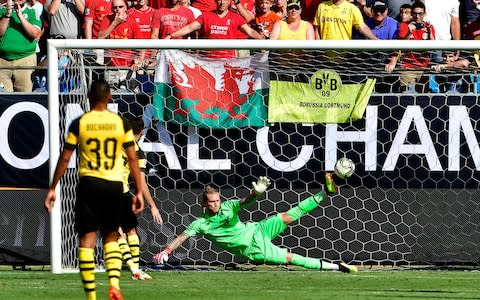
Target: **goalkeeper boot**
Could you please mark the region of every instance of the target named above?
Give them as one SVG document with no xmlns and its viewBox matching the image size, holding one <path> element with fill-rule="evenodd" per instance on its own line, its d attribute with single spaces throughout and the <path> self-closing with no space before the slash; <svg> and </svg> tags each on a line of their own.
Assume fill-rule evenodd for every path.
<svg viewBox="0 0 480 300">
<path fill-rule="evenodd" d="M 141 270 L 137 270 L 139 271 L 132 273 L 132 277 L 130 277 L 134 280 L 152 280 L 152 277 L 148 274 L 145 272 Z"/>
<path fill-rule="evenodd" d="M 325 186 L 328 194 L 331 195 L 337 194 L 339 192 L 339 188 L 338 187 L 335 183 L 334 181 L 333 174 L 331 173 L 326 173 L 325 176 Z"/>
<path fill-rule="evenodd" d="M 346 273 L 354 273 L 358 272 L 358 271 L 357 267 L 350 265 L 347 264 L 343 262 L 342 262 L 338 264 L 339 270 L 340 271 Z"/>
<path fill-rule="evenodd" d="M 112 286 L 109 289 L 108 295 L 110 300 L 122 300 L 124 299 L 119 289 L 116 288 Z"/>
</svg>

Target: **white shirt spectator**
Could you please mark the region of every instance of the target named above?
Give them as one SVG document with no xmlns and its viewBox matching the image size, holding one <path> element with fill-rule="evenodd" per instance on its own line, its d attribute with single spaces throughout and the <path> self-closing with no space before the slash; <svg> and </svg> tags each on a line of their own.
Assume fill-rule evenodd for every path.
<svg viewBox="0 0 480 300">
<path fill-rule="evenodd" d="M 437 40 L 449 40 L 453 39 L 455 40 L 460 39 L 460 31 L 459 8 L 459 0 L 423 0 L 426 8 L 426 13 L 425 20 L 434 26 Z"/>
</svg>

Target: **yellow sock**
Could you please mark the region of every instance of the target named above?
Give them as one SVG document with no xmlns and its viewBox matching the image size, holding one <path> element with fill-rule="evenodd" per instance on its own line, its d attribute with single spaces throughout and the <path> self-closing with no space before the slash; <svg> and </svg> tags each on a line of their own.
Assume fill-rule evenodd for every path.
<svg viewBox="0 0 480 300">
<path fill-rule="evenodd" d="M 106 270 L 108 275 L 109 285 L 114 287 L 120 290 L 120 278 L 122 262 L 122 257 L 119 245 L 115 240 L 114 242 L 110 242 L 104 245 L 105 263 Z"/>
<path fill-rule="evenodd" d="M 129 269 L 132 273 L 137 271 L 138 269 L 135 264 L 132 258 L 132 256 L 129 245 L 127 244 L 127 240 L 123 238 L 119 238 L 118 241 L 119 246 L 122 254 L 123 260 L 128 267 Z"/>
<path fill-rule="evenodd" d="M 138 235 L 134 234 L 132 235 L 128 235 L 127 237 L 129 246 L 133 261 L 134 262 L 137 269 L 139 268 L 140 252 L 140 241 Z"/>
<path fill-rule="evenodd" d="M 87 300 L 96 300 L 96 296 L 95 273 L 95 268 L 94 249 L 90 248 L 84 248 L 80 247 L 78 250 L 79 266 L 80 270 L 80 274 L 82 281 Z"/>
</svg>

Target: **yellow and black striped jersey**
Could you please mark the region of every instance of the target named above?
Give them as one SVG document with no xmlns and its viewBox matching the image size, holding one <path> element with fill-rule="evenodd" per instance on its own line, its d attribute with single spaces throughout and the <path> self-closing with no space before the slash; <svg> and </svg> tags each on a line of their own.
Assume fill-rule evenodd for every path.
<svg viewBox="0 0 480 300">
<path fill-rule="evenodd" d="M 122 155 L 124 168 L 122 172 L 123 180 L 123 192 L 125 193 L 129 191 L 129 183 L 130 169 L 128 163 L 127 157 L 125 151 L 122 151 Z M 141 150 L 137 142 L 135 142 L 135 151 L 136 151 L 139 163 L 139 167 L 142 172 L 144 172 L 145 171 L 147 162 L 145 154 L 143 150 Z"/>
<path fill-rule="evenodd" d="M 90 111 L 75 119 L 70 126 L 66 141 L 64 146 L 69 148 L 74 149 L 78 146 L 80 159 L 79 168 L 79 177 L 88 176 L 100 178 L 111 181 L 123 181 L 122 173 L 124 168 L 122 153 L 123 149 L 134 144 L 134 136 L 130 124 L 122 117 L 110 111 Z"/>
</svg>

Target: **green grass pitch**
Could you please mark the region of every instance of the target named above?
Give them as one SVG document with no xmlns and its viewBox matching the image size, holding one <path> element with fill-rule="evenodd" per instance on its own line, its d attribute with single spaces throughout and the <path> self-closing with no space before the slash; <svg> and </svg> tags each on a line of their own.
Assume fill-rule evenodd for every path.
<svg viewBox="0 0 480 300">
<path fill-rule="evenodd" d="M 453 299 L 480 299 L 480 271 L 435 271 L 405 270 L 401 271 L 381 270 L 361 270 L 355 274 L 345 274 L 337 272 L 291 271 L 279 269 L 264 271 L 168 271 L 148 272 L 155 278 L 151 281 L 132 281 L 127 271 L 122 272 L 121 288 L 125 299 L 262 299 L 278 300 L 283 299 L 295 300 L 304 299 Z M 2 269 L 0 273 L 0 299 L 45 299 L 66 300 L 85 299 L 78 273 L 54 275 L 47 271 L 34 270 L 28 271 Z M 97 273 L 97 299 L 107 299 L 107 279 L 105 273 Z"/>
</svg>

